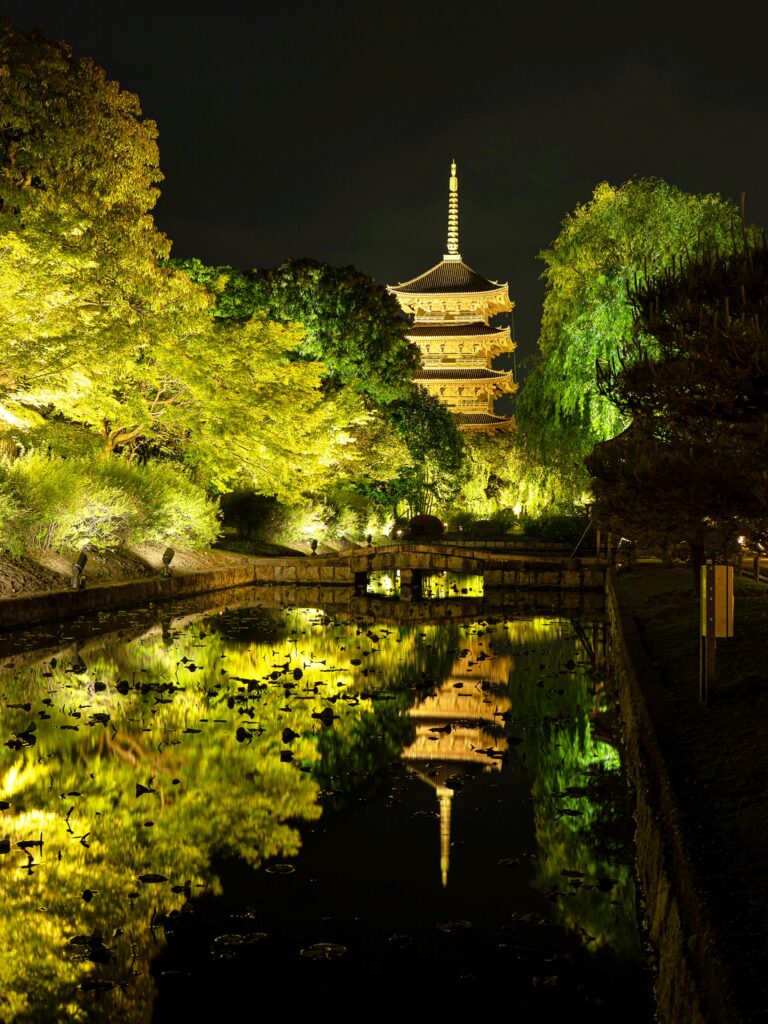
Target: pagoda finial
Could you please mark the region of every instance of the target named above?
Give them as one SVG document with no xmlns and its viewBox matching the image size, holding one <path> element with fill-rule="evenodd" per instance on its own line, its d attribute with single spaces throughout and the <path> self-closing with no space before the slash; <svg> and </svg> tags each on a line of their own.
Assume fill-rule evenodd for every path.
<svg viewBox="0 0 768 1024">
<path fill-rule="evenodd" d="M 455 161 L 452 161 L 449 183 L 449 200 L 447 246 L 446 260 L 452 260 L 457 261 L 461 259 L 459 252 L 458 215 L 458 181 Z"/>
</svg>

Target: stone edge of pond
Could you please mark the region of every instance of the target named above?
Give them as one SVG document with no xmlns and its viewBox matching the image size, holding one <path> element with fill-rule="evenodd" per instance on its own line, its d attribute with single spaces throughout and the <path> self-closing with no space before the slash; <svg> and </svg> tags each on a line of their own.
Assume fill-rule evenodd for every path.
<svg viewBox="0 0 768 1024">
<path fill-rule="evenodd" d="M 606 579 L 606 608 L 623 724 L 626 770 L 636 795 L 636 845 L 638 872 L 645 899 L 648 934 L 658 954 L 658 974 L 655 987 L 658 1011 L 664 1024 L 736 1024 L 741 1019 L 732 1008 L 730 979 L 717 942 L 717 932 L 708 907 L 702 903 L 702 888 L 691 863 L 689 838 L 683 828 L 679 806 L 653 723 L 667 713 L 662 702 L 662 683 L 643 644 L 632 613 L 621 605 L 616 584 L 616 569 L 610 569 Z"/>
<path fill-rule="evenodd" d="M 150 602 L 165 601 L 200 593 L 252 584 L 257 580 L 253 562 L 228 568 L 105 583 L 78 590 L 45 591 L 0 599 L 0 631 L 19 629 L 34 625 L 63 620 L 98 611 L 115 611 Z"/>
</svg>

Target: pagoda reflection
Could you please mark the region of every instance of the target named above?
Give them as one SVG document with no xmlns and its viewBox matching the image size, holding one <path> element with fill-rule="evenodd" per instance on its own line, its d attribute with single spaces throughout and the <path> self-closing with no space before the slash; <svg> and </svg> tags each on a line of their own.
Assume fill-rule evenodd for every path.
<svg viewBox="0 0 768 1024">
<path fill-rule="evenodd" d="M 510 654 L 487 653 L 479 636 L 470 635 L 465 638 L 465 647 L 458 652 L 450 674 L 435 690 L 406 712 L 416 725 L 415 739 L 402 751 L 401 758 L 410 770 L 434 790 L 438 803 L 440 827 L 440 864 L 442 885 L 447 887 L 450 859 L 452 802 L 464 779 L 480 772 L 499 771 L 509 749 L 502 728 L 511 706 L 506 686 L 515 660 Z"/>
</svg>

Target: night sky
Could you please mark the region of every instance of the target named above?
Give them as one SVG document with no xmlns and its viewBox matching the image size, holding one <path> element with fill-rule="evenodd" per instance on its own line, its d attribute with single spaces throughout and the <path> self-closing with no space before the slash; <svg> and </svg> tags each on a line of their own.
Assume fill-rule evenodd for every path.
<svg viewBox="0 0 768 1024">
<path fill-rule="evenodd" d="M 6 0 L 1 12 L 21 28 L 38 27 L 51 37 L 67 39 L 78 55 L 90 56 L 124 87 L 139 95 L 145 115 L 158 121 L 164 182 L 156 222 L 174 241 L 174 255 L 245 267 L 270 267 L 289 257 L 309 256 L 336 264 L 352 264 L 386 284 L 409 279 L 438 261 L 444 252 L 450 158 L 457 159 L 460 185 L 460 250 L 465 260 L 482 274 L 509 283 L 521 358 L 535 351 L 542 296 L 537 253 L 555 238 L 562 218 L 603 179 L 618 184 L 633 175 L 656 175 L 690 192 L 716 191 L 735 199 L 745 190 L 749 219 L 768 226 L 767 2 L 622 2 L 393 2 L 292 0 L 282 3 L 176 3 L 134 0 L 129 4 Z"/>
</svg>

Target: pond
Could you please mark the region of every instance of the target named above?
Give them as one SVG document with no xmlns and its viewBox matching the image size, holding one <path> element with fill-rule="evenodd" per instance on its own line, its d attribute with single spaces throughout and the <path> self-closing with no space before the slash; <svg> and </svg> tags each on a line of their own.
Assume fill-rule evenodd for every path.
<svg viewBox="0 0 768 1024">
<path fill-rule="evenodd" d="M 291 595 L 250 589 L 31 633 L 7 641 L 0 661 L 3 737 L 0 758 L 2 929 L 0 1020 L 166 1022 L 188 1013 L 296 1013 L 316 1002 L 338 1017 L 430 1010 L 450 1015 L 566 1012 L 570 1021 L 653 1021 L 649 959 L 638 935 L 629 803 L 613 741 L 614 714 L 594 663 L 601 656 L 601 623 L 542 615 L 478 614 L 476 600 L 442 623 L 438 600 L 423 621 L 403 623 L 379 600 L 374 619 L 363 601 L 341 608 L 281 606 Z"/>
</svg>

